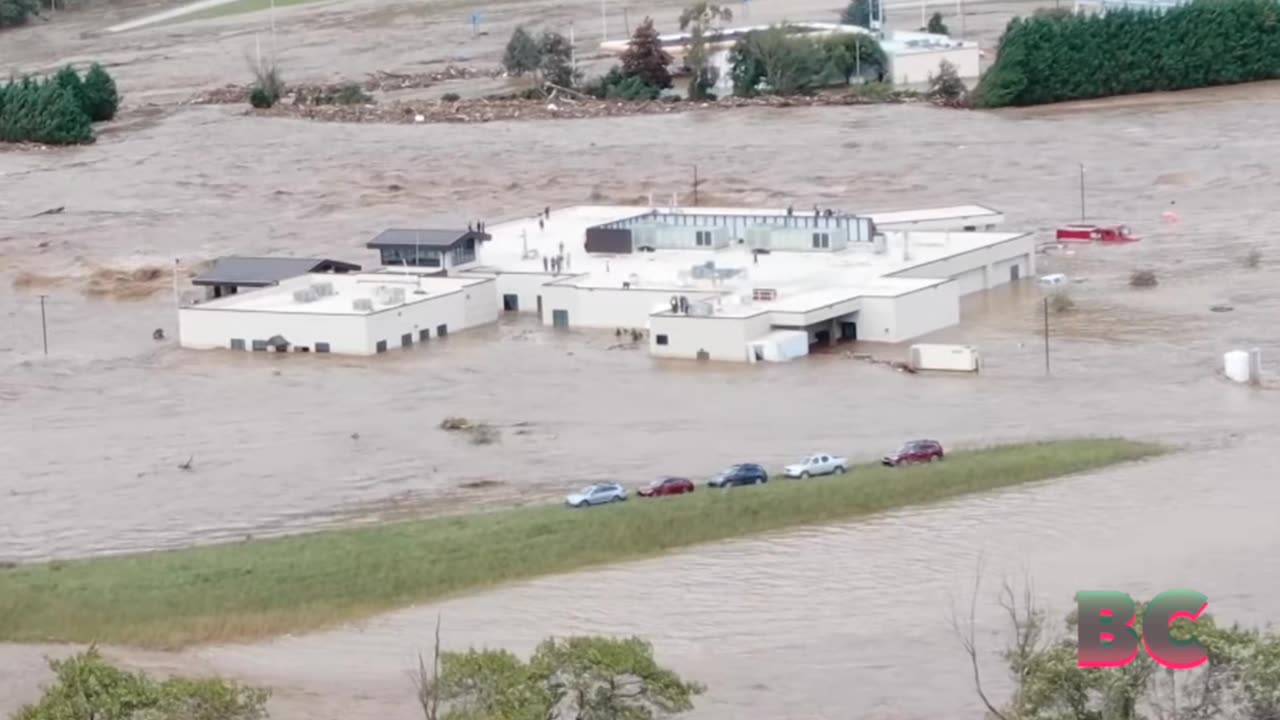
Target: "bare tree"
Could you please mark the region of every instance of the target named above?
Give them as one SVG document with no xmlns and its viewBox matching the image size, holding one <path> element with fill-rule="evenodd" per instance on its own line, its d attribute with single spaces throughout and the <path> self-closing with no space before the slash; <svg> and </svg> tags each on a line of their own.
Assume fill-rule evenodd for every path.
<svg viewBox="0 0 1280 720">
<path fill-rule="evenodd" d="M 419 653 L 419 666 L 414 679 L 417 700 L 424 714 L 425 720 L 439 720 L 439 711 L 440 689 L 439 682 L 440 658 L 441 654 L 440 645 L 441 616 L 438 615 L 435 629 L 433 655 L 433 660 L 429 672 L 424 657 Z"/>
</svg>

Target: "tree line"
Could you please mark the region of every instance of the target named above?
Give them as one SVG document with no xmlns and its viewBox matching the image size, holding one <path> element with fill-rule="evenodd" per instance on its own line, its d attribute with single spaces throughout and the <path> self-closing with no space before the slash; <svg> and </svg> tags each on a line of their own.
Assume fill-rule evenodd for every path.
<svg viewBox="0 0 1280 720">
<path fill-rule="evenodd" d="M 996 59 L 978 85 L 975 101 L 985 107 L 1021 106 L 1158 91 L 1169 91 L 1280 78 L 1280 2 L 1273 0 L 1199 0 L 1163 11 L 1121 8 L 1099 15 L 1048 12 L 1011 20 L 1000 42 Z"/>
<path fill-rule="evenodd" d="M 66 66 L 50 77 L 40 78 L 28 76 L 21 79 L 12 79 L 0 89 L 0 142 L 32 142 L 53 145 L 69 145 L 91 143 L 95 138 L 93 123 L 111 120 L 118 110 L 120 98 L 114 80 L 102 66 L 95 63 L 83 77 L 71 66 Z"/>
<path fill-rule="evenodd" d="M 739 40 L 731 52 L 733 93 L 739 96 L 811 94 L 824 87 L 853 84 L 854 78 L 884 81 L 889 61 L 874 35 L 858 33 L 840 33 L 819 37 L 796 33 L 788 25 L 776 25 L 765 30 L 752 31 Z M 603 99 L 652 100 L 673 87 L 672 67 L 676 62 L 664 46 L 651 18 L 646 17 L 633 33 L 619 63 L 602 76 L 583 83 L 581 75 L 572 66 L 569 44 L 557 33 L 546 31 L 536 38 L 522 27 L 516 28 L 507 45 L 503 65 L 514 76 L 533 75 L 535 80 L 565 88 L 580 88 L 584 93 Z M 679 69 L 687 72 L 690 78 L 688 98 L 692 100 L 715 100 L 714 88 L 720 80 L 707 45 L 733 16 L 731 9 L 704 0 L 685 9 L 680 16 L 679 28 L 691 36 Z M 855 0 L 851 8 L 865 6 L 860 0 Z"/>
</svg>

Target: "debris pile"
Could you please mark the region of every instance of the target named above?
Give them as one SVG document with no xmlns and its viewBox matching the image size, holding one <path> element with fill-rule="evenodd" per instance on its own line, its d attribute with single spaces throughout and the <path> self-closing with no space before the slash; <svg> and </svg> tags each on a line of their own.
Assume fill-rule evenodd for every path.
<svg viewBox="0 0 1280 720">
<path fill-rule="evenodd" d="M 752 107 L 832 106 L 866 104 L 877 102 L 848 95 L 807 98 L 734 98 L 704 103 L 653 101 L 632 101 L 556 98 L 545 100 L 506 99 L 502 100 L 466 100 L 454 102 L 397 102 L 375 105 L 313 105 L 281 104 L 269 110 L 255 112 L 259 114 L 335 122 L 422 123 L 481 123 L 506 120 L 575 119 L 655 114 L 671 114 L 695 110 Z M 905 98 L 892 102 L 907 102 Z"/>
<path fill-rule="evenodd" d="M 427 88 L 446 81 L 480 78 L 494 78 L 505 77 L 504 69 L 479 69 L 470 67 L 449 65 L 441 70 L 424 73 L 395 73 L 380 71 L 368 75 L 363 82 L 314 83 L 290 85 L 283 100 L 284 104 L 333 104 L 344 89 L 353 84 L 357 85 L 366 92 Z M 226 86 L 198 93 L 187 103 L 197 105 L 248 103 L 250 86 L 230 84 Z"/>
</svg>

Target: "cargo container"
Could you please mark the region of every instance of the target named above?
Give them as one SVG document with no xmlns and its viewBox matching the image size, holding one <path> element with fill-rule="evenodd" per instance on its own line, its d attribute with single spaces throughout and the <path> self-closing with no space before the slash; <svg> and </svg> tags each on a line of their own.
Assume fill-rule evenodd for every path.
<svg viewBox="0 0 1280 720">
<path fill-rule="evenodd" d="M 911 368 L 917 370 L 933 370 L 967 372 L 978 372 L 980 368 L 980 358 L 977 349 L 967 345 L 920 344 L 911 346 Z"/>
</svg>

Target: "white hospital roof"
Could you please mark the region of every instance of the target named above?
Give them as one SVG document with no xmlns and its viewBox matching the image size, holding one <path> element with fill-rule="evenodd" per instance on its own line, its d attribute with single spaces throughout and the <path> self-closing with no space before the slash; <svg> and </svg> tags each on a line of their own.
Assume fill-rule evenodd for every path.
<svg viewBox="0 0 1280 720">
<path fill-rule="evenodd" d="M 366 299 L 373 301 L 373 313 L 433 299 L 485 281 L 481 278 L 421 276 L 413 273 L 385 271 L 383 272 L 335 274 L 309 274 L 286 280 L 271 288 L 231 295 L 195 306 L 199 308 L 226 310 L 345 315 L 368 315 L 371 311 L 355 310 L 353 300 Z M 329 283 L 333 289 L 333 294 L 308 302 L 298 302 L 293 295 L 294 291 L 306 289 L 316 283 Z M 401 288 L 404 292 L 403 303 L 385 304 L 379 297 L 379 288 Z"/>
<path fill-rule="evenodd" d="M 587 227 L 647 214 L 656 208 L 629 206 L 578 206 L 553 211 L 540 230 L 537 216 L 496 224 L 486 229 L 494 238 L 480 248 L 481 273 L 512 272 L 543 273 L 542 258 L 558 255 L 562 247 L 569 260 L 556 284 L 587 288 L 621 288 L 623 281 L 638 289 L 747 296 L 747 303 L 724 303 L 719 314 L 747 316 L 766 310 L 799 312 L 862 296 L 897 296 L 937 284 L 948 277 L 900 278 L 889 276 L 924 264 L 1022 237 L 1027 233 L 1006 232 L 886 231 L 886 253 L 876 255 L 868 242 L 837 252 L 776 251 L 756 257 L 746 246 L 735 245 L 722 249 L 667 250 L 614 255 L 586 254 L 584 246 Z M 978 204 L 944 208 L 865 214 L 869 217 L 899 218 L 895 221 L 956 219 L 959 226 L 966 218 L 999 214 Z M 749 215 L 786 215 L 786 209 L 700 208 L 681 208 L 684 214 Z M 741 274 L 716 282 L 688 277 L 691 268 L 711 260 L 718 269 L 741 269 Z M 779 293 L 776 302 L 748 301 L 753 288 L 773 288 Z M 526 249 L 538 254 L 525 256 Z"/>
</svg>

